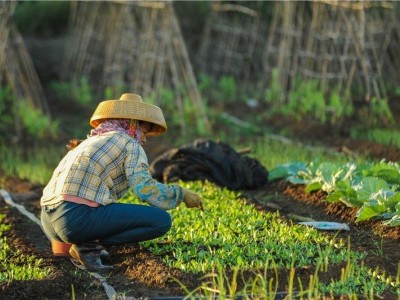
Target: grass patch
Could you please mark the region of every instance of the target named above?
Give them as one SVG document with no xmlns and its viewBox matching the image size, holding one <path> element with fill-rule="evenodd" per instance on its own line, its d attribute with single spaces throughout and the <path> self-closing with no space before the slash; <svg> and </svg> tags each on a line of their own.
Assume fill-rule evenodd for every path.
<svg viewBox="0 0 400 300">
<path fill-rule="evenodd" d="M 26 255 L 18 250 L 12 249 L 8 243 L 4 233 L 10 229 L 10 225 L 4 224 L 3 222 L 5 215 L 0 214 L 0 283 L 9 282 L 15 280 L 39 280 L 51 275 L 51 268 L 42 266 L 42 259 L 39 259 L 31 255 Z"/>
<path fill-rule="evenodd" d="M 341 153 L 335 152 L 322 147 L 311 147 L 300 143 L 292 142 L 288 140 L 278 138 L 273 136 L 265 135 L 265 136 L 255 139 L 252 144 L 252 153 L 251 155 L 258 159 L 268 170 L 285 163 L 296 161 L 302 161 L 306 162 L 311 161 L 327 161 L 341 163 L 345 163 L 349 161 L 349 157 Z M 361 156 L 357 158 L 358 162 L 366 161 L 364 157 Z"/>
<path fill-rule="evenodd" d="M 1 171 L 3 171 L 6 176 L 13 176 L 18 178 L 27 180 L 32 183 L 45 185 L 50 180 L 52 173 L 66 151 L 65 147 L 55 146 L 48 146 L 50 145 L 42 146 L 32 145 L 29 151 L 19 147 L 11 148 L 4 145 L 0 145 L 0 151 Z"/>
<path fill-rule="evenodd" d="M 396 147 L 400 149 L 400 133 L 398 130 L 379 128 L 364 130 L 358 130 L 354 128 L 350 132 L 351 137 L 355 139 L 365 139 L 381 144 Z"/>
<path fill-rule="evenodd" d="M 29 151 L 20 147 L 10 147 L 0 144 L 0 159 L 2 162 L 1 169 L 6 176 L 13 176 L 30 181 L 30 182 L 45 185 L 50 179 L 55 168 L 66 152 L 65 145 L 56 146 L 52 145 L 31 145 Z M 248 142 L 240 141 L 239 137 L 235 135 L 228 138 L 229 141 L 221 140 L 231 145 L 238 150 L 242 148 L 251 147 L 252 151 L 250 155 L 258 160 L 268 169 L 272 168 L 278 165 L 296 160 L 297 161 L 311 161 L 317 158 L 321 161 L 325 161 L 344 162 L 348 160 L 346 156 L 323 148 L 309 147 L 300 143 L 295 143 L 279 140 L 268 135 L 254 139 Z M 189 142 L 182 139 L 179 139 L 180 144 L 185 144 Z M 363 161 L 362 156 L 358 160 Z"/>
</svg>

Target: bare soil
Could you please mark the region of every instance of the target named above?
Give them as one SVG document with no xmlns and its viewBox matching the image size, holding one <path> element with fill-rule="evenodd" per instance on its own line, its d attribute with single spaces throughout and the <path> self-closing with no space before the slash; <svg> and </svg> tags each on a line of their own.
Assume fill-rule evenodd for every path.
<svg viewBox="0 0 400 300">
<path fill-rule="evenodd" d="M 306 193 L 303 186 L 290 184 L 284 181 L 271 182 L 261 189 L 243 193 L 250 205 L 255 205 L 259 210 L 274 211 L 279 210 L 281 216 L 290 222 L 293 214 L 321 221 L 334 221 L 348 223 L 351 230 L 339 233 L 339 237 L 350 238 L 352 249 L 366 252 L 367 256 L 364 263 L 372 268 L 379 267 L 389 274 L 396 275 L 400 258 L 399 244 L 400 240 L 400 227 L 384 227 L 380 221 L 355 223 L 355 210 L 340 204 L 328 204 L 323 201 L 326 195 L 322 192 Z M 45 266 L 53 266 L 54 273 L 47 280 L 33 281 L 16 281 L 0 284 L 0 299 L 70 299 L 74 296 L 78 299 L 108 299 L 101 284 L 87 273 L 78 269 L 66 258 L 54 257 L 50 250 L 50 244 L 39 227 L 14 209 L 1 202 L 0 213 L 6 215 L 5 223 L 12 224 L 11 230 L 6 233 L 7 241 L 12 244 L 13 249 L 42 258 Z M 164 264 L 161 257 L 152 254 L 138 245 L 117 246 L 108 249 L 111 255 L 107 263 L 115 267 L 106 275 L 108 283 L 119 293 L 126 297 L 160 298 L 186 295 L 179 284 L 170 278 L 177 278 L 189 291 L 201 285 L 203 274 L 188 274 L 176 269 L 171 269 Z M 400 149 L 388 147 L 367 141 L 355 141 L 336 132 L 333 138 L 332 129 L 328 126 L 320 126 L 302 121 L 286 120 L 279 118 L 268 120 L 268 125 L 280 130 L 285 127 L 300 139 L 314 143 L 321 143 L 338 151 L 345 149 L 349 153 L 361 153 L 377 159 L 384 158 L 393 161 L 400 161 Z M 22 204 L 38 217 L 40 213 L 39 202 L 43 187 L 15 178 L 0 177 L 2 185 L 11 195 L 15 202 Z M 339 277 L 342 265 L 330 266 L 329 273 L 320 273 L 320 281 L 328 281 L 334 277 Z M 148 153 L 150 160 L 169 148 L 164 144 L 158 144 L 150 142 Z M 305 284 L 314 270 L 304 268 L 295 271 Z M 281 270 L 280 279 L 288 278 L 288 270 Z M 281 279 L 279 289 L 284 291 L 287 281 Z M 385 299 L 396 299 L 395 295 L 383 295 Z M 262 199 L 274 199 L 267 203 Z M 325 234 L 336 234 L 327 231 Z M 245 278 L 251 274 L 244 274 Z"/>
</svg>

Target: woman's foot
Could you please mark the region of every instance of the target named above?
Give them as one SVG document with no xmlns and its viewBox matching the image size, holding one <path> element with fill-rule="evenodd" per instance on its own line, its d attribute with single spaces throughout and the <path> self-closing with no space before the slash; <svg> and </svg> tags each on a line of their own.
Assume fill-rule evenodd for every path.
<svg viewBox="0 0 400 300">
<path fill-rule="evenodd" d="M 62 242 L 60 242 L 56 240 L 51 240 L 51 244 L 53 255 L 61 257 L 71 257 L 69 251 L 72 245 L 73 244 Z M 109 252 L 105 250 L 102 246 L 98 245 L 98 246 L 102 247 L 100 253 L 101 258 L 108 258 L 109 256 Z"/>
</svg>

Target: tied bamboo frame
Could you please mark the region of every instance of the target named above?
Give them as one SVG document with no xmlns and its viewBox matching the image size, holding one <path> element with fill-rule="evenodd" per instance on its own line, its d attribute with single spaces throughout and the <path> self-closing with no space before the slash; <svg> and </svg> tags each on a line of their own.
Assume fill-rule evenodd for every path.
<svg viewBox="0 0 400 300">
<path fill-rule="evenodd" d="M 63 78 L 77 83 L 85 75 L 100 98 L 106 87 L 111 88 L 113 93 L 117 94 L 129 91 L 140 94 L 145 97 L 155 92 L 157 105 L 163 106 L 160 93 L 163 88 L 168 88 L 174 91 L 176 108 L 180 115 L 181 128 L 185 131 L 187 126 L 184 116 L 183 105 L 185 99 L 189 99 L 198 114 L 194 117 L 202 121 L 209 128 L 209 123 L 186 47 L 172 3 L 164 2 L 147 2 L 112 1 L 108 2 L 71 2 L 71 8 L 72 12 L 69 24 L 71 35 L 66 52 Z"/>
<path fill-rule="evenodd" d="M 13 20 L 13 16 L 16 6 L 16 1 L 0 1 L 0 83 L 5 77 L 5 82 L 9 85 L 16 100 L 14 103 L 15 107 L 12 111 L 16 112 L 14 118 L 14 125 L 16 137 L 19 138 L 22 136 L 22 122 L 17 112 L 20 104 L 26 105 L 27 104 L 33 109 L 38 109 L 46 116 L 51 117 L 47 101 L 40 81 L 30 55 L 23 38 L 14 24 Z"/>
</svg>

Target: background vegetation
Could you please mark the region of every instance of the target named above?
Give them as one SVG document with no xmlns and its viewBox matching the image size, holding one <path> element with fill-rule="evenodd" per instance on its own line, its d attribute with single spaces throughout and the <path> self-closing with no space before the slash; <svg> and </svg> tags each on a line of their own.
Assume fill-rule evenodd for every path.
<svg viewBox="0 0 400 300">
<path fill-rule="evenodd" d="M 173 106 L 176 96 L 171 89 L 165 88 L 161 91 L 163 102 L 163 107 L 170 129 L 167 140 L 176 144 L 192 141 L 196 137 L 209 136 L 229 142 L 238 147 L 244 144 L 253 144 L 256 140 L 263 140 L 263 136 L 273 133 L 274 129 L 264 125 L 267 119 L 276 116 L 296 120 L 308 119 L 321 124 L 331 124 L 333 136 L 339 132 L 344 132 L 353 138 L 365 138 L 398 147 L 398 131 L 396 117 L 392 115 L 391 107 L 398 102 L 398 87 L 387 85 L 388 99 L 372 99 L 368 104 L 342 99 L 334 89 L 327 95 L 323 94 L 317 81 L 299 81 L 296 88 L 289 95 L 288 101 L 282 102 L 276 101 L 283 88 L 279 82 L 279 70 L 274 70 L 267 89 L 254 86 L 243 85 L 240 80 L 231 76 L 221 76 L 217 81 L 209 74 L 195 70 L 196 79 L 211 126 L 211 132 L 200 123 L 188 127 L 186 132 L 181 132 L 182 117 Z M 88 120 L 96 104 L 103 99 L 115 98 L 111 88 L 104 90 L 102 99 L 97 98 L 91 88 L 87 78 L 82 78 L 78 83 L 66 82 L 59 79 L 60 55 L 60 41 L 66 37 L 70 8 L 70 1 L 19 1 L 13 17 L 15 24 L 24 37 L 47 97 L 51 115 L 48 116 L 28 105 L 16 105 L 17 100 L 5 82 L 0 87 L 0 112 L 2 116 L 0 124 L 0 141 L 4 162 L 12 156 L 23 165 L 40 161 L 52 168 L 64 152 L 63 145 L 71 138 L 84 138 L 90 129 Z M 210 3 L 206 1 L 176 1 L 174 6 L 191 59 L 195 60 L 205 24 L 210 15 Z M 263 19 L 270 23 L 273 17 L 274 2 L 266 1 L 258 7 Z M 186 98 L 183 109 L 186 121 L 191 122 L 196 110 Z M 4 163 L 1 168 L 6 173 L 26 177 L 29 172 L 17 171 L 17 167 Z M 50 155 L 32 154 L 45 148 L 50 150 Z M 43 183 L 49 175 L 45 172 L 40 172 L 44 177 L 34 179 Z M 145 100 L 150 102 L 155 101 L 150 94 Z M 18 137 L 15 133 L 16 125 L 21 133 Z M 21 124 L 17 125 L 15 118 L 20 119 Z M 273 148 L 275 142 L 271 142 L 267 145 Z"/>
</svg>

